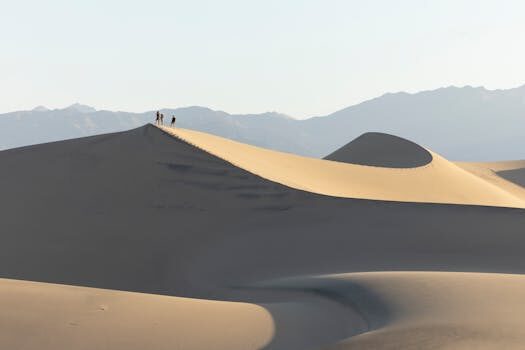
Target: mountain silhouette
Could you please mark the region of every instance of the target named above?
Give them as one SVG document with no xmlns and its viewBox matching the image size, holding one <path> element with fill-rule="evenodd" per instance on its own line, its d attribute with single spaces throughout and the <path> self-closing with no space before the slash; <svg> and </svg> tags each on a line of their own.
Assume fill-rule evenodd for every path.
<svg viewBox="0 0 525 350">
<path fill-rule="evenodd" d="M 525 86 L 504 90 L 489 90 L 482 87 L 449 87 L 411 94 L 403 92 L 386 94 L 328 115 L 299 120 L 274 112 L 258 114 L 232 114 L 197 106 L 161 110 L 168 118 L 175 114 L 178 126 L 206 132 L 267 148 L 314 157 L 324 157 L 362 134 L 369 132 L 379 132 L 397 135 L 434 150 L 452 160 L 489 160 L 525 158 L 525 139 L 522 134 L 525 129 Z M 0 115 L 0 150 L 27 145 L 131 129 L 153 121 L 154 111 L 135 113 L 100 110 L 85 105 L 75 104 L 63 109 L 13 112 Z"/>
</svg>

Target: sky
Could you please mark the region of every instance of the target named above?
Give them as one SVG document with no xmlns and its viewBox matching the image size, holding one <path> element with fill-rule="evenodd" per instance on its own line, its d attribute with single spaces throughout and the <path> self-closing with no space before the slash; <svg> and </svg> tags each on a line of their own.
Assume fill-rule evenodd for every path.
<svg viewBox="0 0 525 350">
<path fill-rule="evenodd" d="M 198 105 L 233 113 L 256 113 L 276 111 L 298 118 L 324 115 L 388 92 L 429 90 L 445 86 L 484 86 L 491 89 L 516 87 L 525 84 L 525 46 L 522 41 L 525 30 L 525 1 L 413 0 L 382 1 L 324 0 L 260 0 L 183 1 L 89 0 L 0 0 L 0 112 L 30 109 L 38 105 L 59 108 L 78 102 L 102 109 L 140 112 L 154 109 Z"/>
</svg>

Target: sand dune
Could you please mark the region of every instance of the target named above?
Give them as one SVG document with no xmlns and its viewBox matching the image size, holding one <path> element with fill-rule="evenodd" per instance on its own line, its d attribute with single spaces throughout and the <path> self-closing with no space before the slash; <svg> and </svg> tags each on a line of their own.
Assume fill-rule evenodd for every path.
<svg viewBox="0 0 525 350">
<path fill-rule="evenodd" d="M 525 305 L 522 295 L 525 291 L 525 276 L 521 275 L 474 273 L 440 272 L 373 272 L 291 278 L 261 283 L 261 287 L 287 290 L 309 291 L 338 301 L 342 310 L 360 315 L 364 323 L 361 330 L 355 327 L 348 329 L 347 337 L 326 349 L 449 349 L 493 349 L 497 348 L 514 349 L 522 349 L 525 336 L 523 316 Z"/>
<path fill-rule="evenodd" d="M 410 141 L 391 135 L 380 133 L 366 133 L 357 138 L 324 158 L 324 159 L 354 164 L 371 166 L 397 168 L 413 168 L 423 166 L 429 164 L 433 159 L 431 153 L 422 147 Z"/>
<path fill-rule="evenodd" d="M 255 148 L 196 132 L 176 129 L 177 138 L 150 125 L 130 131 L 1 151 L 0 219 L 0 302 L 7 313 L 0 317 L 0 347 L 17 349 L 64 348 L 133 348 L 130 344 L 187 349 L 215 348 L 314 349 L 465 348 L 519 348 L 525 341 L 521 322 L 525 239 L 525 210 L 505 207 L 512 201 L 521 202 L 520 188 L 478 165 L 453 164 L 430 152 L 433 162 L 416 168 L 396 169 L 305 158 Z M 417 203 L 413 198 L 443 200 L 443 203 Z M 337 196 L 325 195 L 328 190 L 337 191 Z M 46 283 L 13 281 L 9 278 Z M 364 194 L 382 200 L 367 200 Z"/>
<path fill-rule="evenodd" d="M 525 309 L 525 301 L 522 296 L 525 292 L 525 276 L 520 275 L 434 272 L 382 272 L 378 273 L 365 273 L 331 276 L 319 284 L 343 297 L 355 297 L 355 290 L 358 286 L 363 291 L 358 302 L 361 311 L 371 324 L 371 330 L 338 343 L 329 349 L 522 349 L 525 338 L 525 332 L 523 316 Z"/>
<path fill-rule="evenodd" d="M 501 177 L 507 180 L 516 184 L 521 187 L 525 187 L 525 160 L 521 160 L 519 161 L 496 162 L 488 163 L 482 163 L 482 166 L 488 167 L 495 172 Z"/>
<path fill-rule="evenodd" d="M 511 161 L 507 161 L 485 162 L 469 162 L 468 164 L 476 165 L 476 166 L 493 170 L 494 172 L 498 172 L 510 170 L 514 170 L 518 169 L 525 168 L 525 160 L 513 160 Z"/>
<path fill-rule="evenodd" d="M 258 349 L 264 347 L 272 338 L 274 330 L 273 320 L 270 315 L 264 308 L 252 304 L 212 301 L 154 295 L 13 280 L 0 279 L 0 342 L 2 349 L 147 349 Z"/>
<path fill-rule="evenodd" d="M 378 148 L 395 144 L 399 153 L 410 148 L 410 156 L 415 156 L 415 161 L 409 165 L 426 164 L 418 167 L 399 168 L 368 166 L 304 157 L 265 149 L 244 144 L 205 133 L 184 129 L 163 127 L 161 129 L 205 151 L 262 177 L 290 187 L 315 193 L 340 197 L 413 202 L 447 203 L 515 207 L 525 208 L 525 194 L 518 190 L 510 191 L 505 187 L 476 176 L 434 153 L 427 151 L 416 145 L 398 138 L 372 136 L 358 142 L 358 148 L 371 147 L 372 159 Z M 356 158 L 365 158 L 367 153 L 360 149 Z M 397 159 L 398 165 L 405 164 L 406 160 Z M 342 149 L 335 155 L 345 153 L 349 149 Z M 379 145 L 370 145 L 380 141 Z"/>
</svg>

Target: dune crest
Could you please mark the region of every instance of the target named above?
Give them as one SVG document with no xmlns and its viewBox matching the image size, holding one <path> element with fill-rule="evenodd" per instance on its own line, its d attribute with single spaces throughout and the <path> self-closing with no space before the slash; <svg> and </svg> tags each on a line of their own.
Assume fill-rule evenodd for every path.
<svg viewBox="0 0 525 350">
<path fill-rule="evenodd" d="M 393 135 L 375 132 L 370 132 L 362 135 L 323 158 L 329 160 L 361 165 L 392 168 L 413 168 L 423 166 L 432 162 L 432 154 L 424 148 L 413 142 Z"/>
<path fill-rule="evenodd" d="M 430 151 L 423 151 L 408 141 L 402 142 L 393 137 L 373 136 L 374 140 L 388 140 L 388 143 L 403 144 L 398 149 L 410 148 L 411 153 L 417 153 L 418 164 L 429 159 L 424 153 L 429 152 L 432 158 L 431 162 L 415 168 L 392 168 L 362 165 L 299 156 L 252 146 L 202 132 L 179 128 L 159 127 L 165 132 L 185 142 L 261 177 L 297 189 L 320 194 L 338 197 L 392 201 L 431 203 L 462 204 L 525 208 L 525 191 L 512 187 L 513 191 L 475 175 L 459 166 Z M 366 155 L 364 151 L 363 142 L 359 141 L 360 147 L 359 157 L 363 159 Z"/>
</svg>

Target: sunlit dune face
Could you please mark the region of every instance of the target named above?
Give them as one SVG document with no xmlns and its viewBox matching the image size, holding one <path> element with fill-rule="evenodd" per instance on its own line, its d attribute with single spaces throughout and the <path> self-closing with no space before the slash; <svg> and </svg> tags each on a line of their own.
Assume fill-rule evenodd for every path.
<svg viewBox="0 0 525 350">
<path fill-rule="evenodd" d="M 270 342 L 274 333 L 274 323 L 272 317 L 264 308 L 254 304 L 182 298 L 44 283 L 0 279 L 0 305 L 3 311 L 0 317 L 1 332 L 0 343 L 3 349 L 43 349 L 47 350 L 64 349 L 172 349 L 260 349 Z"/>
<path fill-rule="evenodd" d="M 369 136 L 359 143 L 356 152 L 343 152 L 340 156 L 346 156 L 346 162 L 309 158 L 248 145 L 213 135 L 186 129 L 161 127 L 167 133 L 250 172 L 272 181 L 297 189 L 330 196 L 394 201 L 462 204 L 525 208 L 525 190 L 518 187 L 500 186 L 506 181 L 501 179 L 486 179 L 451 162 L 436 154 L 408 141 L 389 136 L 385 137 Z M 414 165 L 411 167 L 393 167 L 386 163 L 384 154 L 377 154 L 381 147 L 397 147 L 397 165 Z M 348 163 L 351 159 L 363 160 L 367 158 L 366 148 L 370 149 L 369 157 L 389 167 Z M 337 158 L 338 154 L 334 152 L 333 158 Z"/>
</svg>

